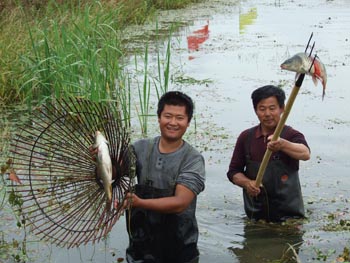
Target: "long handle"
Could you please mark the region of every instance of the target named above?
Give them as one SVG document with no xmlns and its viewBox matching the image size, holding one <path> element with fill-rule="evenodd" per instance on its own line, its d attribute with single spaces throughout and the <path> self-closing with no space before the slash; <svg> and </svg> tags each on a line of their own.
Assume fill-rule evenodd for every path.
<svg viewBox="0 0 350 263">
<path fill-rule="evenodd" d="M 300 74 L 291 93 L 285 106 L 285 108 L 274 133 L 272 139 L 272 141 L 276 141 L 279 137 L 285 124 L 292 107 L 296 97 L 302 84 L 305 74 Z M 266 149 L 265 153 L 257 174 L 256 181 L 256 186 L 258 187 L 261 185 L 263 177 L 264 174 L 268 163 L 272 153 L 272 151 L 268 149 Z"/>
</svg>

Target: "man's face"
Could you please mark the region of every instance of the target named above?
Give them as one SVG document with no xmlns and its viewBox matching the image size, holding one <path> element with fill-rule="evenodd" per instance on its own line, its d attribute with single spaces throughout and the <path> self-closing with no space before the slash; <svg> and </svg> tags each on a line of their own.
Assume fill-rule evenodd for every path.
<svg viewBox="0 0 350 263">
<path fill-rule="evenodd" d="M 280 119 L 280 115 L 281 115 L 284 109 L 280 107 L 276 98 L 276 97 L 273 96 L 262 100 L 257 104 L 256 113 L 261 124 L 262 130 L 266 132 L 273 132 L 273 131 L 277 125 Z"/>
<path fill-rule="evenodd" d="M 158 119 L 159 124 L 162 137 L 167 140 L 174 141 L 181 139 L 184 134 L 189 126 L 188 117 L 186 113 L 186 106 L 180 106 L 168 105 L 166 104 Z"/>
</svg>

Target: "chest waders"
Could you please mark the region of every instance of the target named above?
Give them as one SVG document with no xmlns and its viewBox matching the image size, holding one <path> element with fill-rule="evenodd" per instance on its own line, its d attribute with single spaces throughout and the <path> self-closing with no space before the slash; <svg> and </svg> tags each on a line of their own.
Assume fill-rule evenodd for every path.
<svg viewBox="0 0 350 263">
<path fill-rule="evenodd" d="M 197 225 L 193 223 L 192 218 L 184 213 L 176 214 L 166 214 L 139 208 L 131 208 L 130 227 L 128 227 L 129 217 L 129 211 L 126 216 L 127 227 L 129 235 L 129 246 L 127 250 L 127 259 L 129 263 L 194 263 L 198 262 L 199 254 L 196 243 L 184 244 L 185 235 L 193 231 L 197 231 Z M 175 184 L 183 162 L 191 149 L 190 147 L 185 151 L 177 172 L 175 176 L 172 180 L 172 187 L 169 189 L 161 189 L 153 187 L 150 175 L 151 156 L 154 149 L 154 140 L 150 140 L 148 155 L 146 182 L 145 184 L 137 184 L 135 187 L 135 194 L 144 199 L 167 197 L 173 196 L 175 191 Z"/>
<path fill-rule="evenodd" d="M 257 197 L 250 197 L 245 189 L 243 191 L 244 206 L 246 214 L 249 218 L 258 220 L 263 219 L 274 222 L 283 221 L 289 218 L 304 218 L 304 207 L 301 190 L 298 171 L 290 169 L 287 165 L 282 162 L 278 152 L 277 152 L 272 155 L 265 172 L 262 183 L 263 185 L 261 192 Z M 255 180 L 260 166 L 260 162 L 252 161 L 250 157 L 250 149 L 252 137 L 254 132 L 254 128 L 252 128 L 249 133 L 245 146 L 246 160 L 246 169 L 245 173 L 248 178 Z M 282 136 L 286 128 L 284 128 L 281 134 Z"/>
</svg>

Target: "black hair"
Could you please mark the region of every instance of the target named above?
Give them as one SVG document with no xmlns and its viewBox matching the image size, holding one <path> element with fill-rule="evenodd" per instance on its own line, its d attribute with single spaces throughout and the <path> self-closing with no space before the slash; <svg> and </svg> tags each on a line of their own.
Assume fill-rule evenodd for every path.
<svg viewBox="0 0 350 263">
<path fill-rule="evenodd" d="M 188 117 L 188 122 L 190 122 L 192 118 L 194 109 L 194 105 L 192 99 L 187 95 L 179 91 L 169 91 L 161 96 L 160 100 L 159 98 L 157 113 L 159 119 L 160 117 L 165 105 L 184 106 L 186 107 L 186 113 Z"/>
<path fill-rule="evenodd" d="M 271 97 L 275 96 L 277 100 L 280 107 L 283 108 L 285 99 L 286 98 L 285 93 L 281 88 L 271 85 L 266 85 L 254 90 L 251 96 L 254 108 L 255 111 L 257 108 L 257 104 L 262 100 Z"/>
</svg>

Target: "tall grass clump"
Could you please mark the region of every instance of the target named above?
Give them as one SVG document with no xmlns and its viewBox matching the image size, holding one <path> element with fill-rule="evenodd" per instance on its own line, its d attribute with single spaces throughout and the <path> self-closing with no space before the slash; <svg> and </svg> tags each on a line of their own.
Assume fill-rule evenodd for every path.
<svg viewBox="0 0 350 263">
<path fill-rule="evenodd" d="M 77 18 L 75 22 L 72 21 L 70 25 L 62 24 L 57 21 L 53 21 L 42 29 L 33 30 L 28 27 L 32 48 L 32 52 L 27 56 L 22 57 L 22 62 L 24 66 L 21 91 L 28 100 L 44 100 L 52 96 L 58 98 L 72 95 L 85 97 L 95 101 L 109 99 L 115 97 L 115 89 L 117 81 L 122 73 L 123 67 L 122 63 L 123 54 L 120 47 L 120 41 L 111 15 L 118 14 L 118 8 L 113 12 L 109 12 L 105 13 L 103 9 L 92 17 L 91 12 L 91 7 L 87 6 L 81 16 Z"/>
<path fill-rule="evenodd" d="M 170 70 L 171 48 L 171 39 L 173 31 L 173 27 L 171 27 L 170 32 L 168 36 L 166 48 L 165 58 L 163 59 L 162 60 L 159 44 L 159 43 L 161 43 L 158 38 L 156 42 L 157 48 L 156 53 L 157 51 L 157 69 L 158 75 L 155 79 L 154 83 L 156 90 L 158 99 L 165 93 L 168 91 L 170 78 Z M 158 29 L 158 22 L 157 24 L 157 29 L 156 27 L 157 37 L 159 36 Z"/>
<path fill-rule="evenodd" d="M 27 49 L 24 43 L 28 43 L 29 39 L 23 19 L 21 19 L 21 14 L 20 10 L 16 9 L 11 12 L 8 12 L 6 16 L 4 14 L 5 10 L 0 13 L 0 79 L 0 103 L 5 104 L 9 104 L 15 101 L 20 101 L 24 98 L 19 93 L 19 88 L 21 84 L 19 80 L 21 76 L 23 69 L 19 62 L 20 58 L 20 54 L 26 53 Z"/>
<path fill-rule="evenodd" d="M 155 94 L 158 98 L 163 94 L 168 91 L 170 83 L 170 61 L 171 57 L 170 40 L 173 28 L 168 36 L 165 55 L 162 54 L 164 47 L 159 38 L 158 24 L 155 42 L 157 59 L 155 71 L 148 71 L 148 48 L 145 52 L 143 76 L 139 83 L 130 77 L 130 72 L 125 71 L 128 58 L 131 54 L 125 52 L 125 44 L 123 38 L 123 30 L 129 23 L 140 24 L 150 18 L 157 8 L 163 9 L 181 7 L 191 2 L 199 2 L 194 0 L 163 1 L 153 0 L 88 1 L 72 0 L 73 1 L 49 0 L 38 1 L 34 0 L 10 0 L 5 3 L 0 0 L 0 47 L 0 104 L 8 104 L 26 101 L 30 106 L 34 103 L 41 103 L 48 99 L 72 96 L 79 96 L 95 101 L 107 100 L 119 104 L 126 126 L 130 127 L 130 120 L 136 112 L 144 137 L 147 133 L 147 124 L 151 106 L 150 99 Z M 133 99 L 135 95 L 137 102 Z"/>
<path fill-rule="evenodd" d="M 148 74 L 148 44 L 146 47 L 144 59 L 144 67 L 143 84 L 141 88 L 139 84 L 138 85 L 139 109 L 136 105 L 137 117 L 138 115 L 138 117 L 141 129 L 142 136 L 147 136 L 148 128 L 147 130 L 148 125 L 148 121 L 150 105 L 150 98 L 151 90 L 150 88 L 151 86 Z M 135 64 L 137 68 L 137 61 Z"/>
<path fill-rule="evenodd" d="M 156 25 L 155 46 L 154 55 L 156 56 L 155 65 L 149 62 L 149 46 L 147 43 L 144 51 L 141 69 L 139 71 L 138 59 L 135 54 L 135 69 L 136 77 L 134 81 L 136 83 L 138 91 L 138 101 L 135 105 L 137 115 L 141 129 L 142 136 L 146 138 L 148 131 L 148 125 L 149 117 L 156 116 L 150 112 L 152 106 L 151 97 L 154 98 L 155 94 L 158 100 L 162 95 L 168 91 L 170 83 L 170 71 L 171 47 L 172 29 L 171 29 L 164 48 L 163 40 L 159 40 L 158 22 Z M 165 55 L 163 53 L 165 48 Z M 141 75 L 141 77 L 137 77 L 137 76 Z"/>
<path fill-rule="evenodd" d="M 0 0 L 0 93 L 1 103 L 10 104 L 24 101 L 41 101 L 47 99 L 50 95 L 57 96 L 65 96 L 70 93 L 95 99 L 113 97 L 113 89 L 120 81 L 115 82 L 115 77 L 122 73 L 123 44 L 119 36 L 124 28 L 131 24 L 141 24 L 154 17 L 157 9 L 169 9 L 183 7 L 192 2 L 198 2 L 198 0 L 128 0 L 112 1 L 74 0 L 70 1 L 54 0 Z"/>
</svg>

